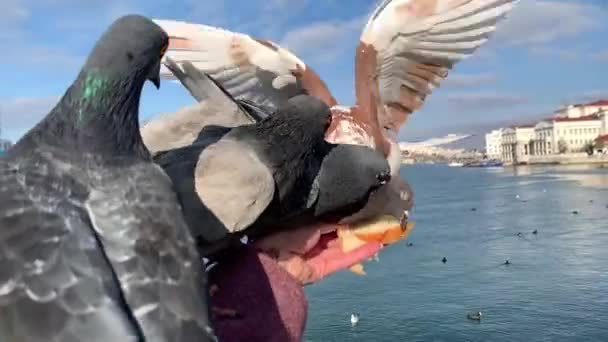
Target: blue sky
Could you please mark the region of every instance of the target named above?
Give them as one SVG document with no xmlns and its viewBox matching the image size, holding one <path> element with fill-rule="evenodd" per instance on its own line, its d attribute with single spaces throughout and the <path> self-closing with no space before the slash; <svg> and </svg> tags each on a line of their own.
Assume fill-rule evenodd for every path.
<svg viewBox="0 0 608 342">
<path fill-rule="evenodd" d="M 375 4 L 376 0 L 216 0 L 212 1 L 192 0 L 2 0 L 3 10 L 0 14 L 0 42 L 4 47 L 0 60 L 4 82 L 0 89 L 0 109 L 3 114 L 3 136 L 15 140 L 48 112 L 76 76 L 82 63 L 98 37 L 114 19 L 123 14 L 136 13 L 156 18 L 177 19 L 219 26 L 273 40 L 288 47 L 319 73 L 342 105 L 354 102 L 353 79 L 354 51 L 364 20 Z M 608 20 L 608 3 L 604 0 L 521 0 L 520 4 L 502 24 L 493 39 L 474 56 L 457 65 L 441 88 L 428 97 L 424 108 L 416 113 L 400 134 L 402 139 L 416 139 L 454 132 L 466 133 L 476 127 L 509 122 L 519 122 L 546 115 L 562 103 L 588 101 L 608 96 Z M 159 91 L 148 85 L 144 91 L 141 113 L 143 119 L 175 110 L 194 101 L 179 84 L 164 82 Z"/>
</svg>

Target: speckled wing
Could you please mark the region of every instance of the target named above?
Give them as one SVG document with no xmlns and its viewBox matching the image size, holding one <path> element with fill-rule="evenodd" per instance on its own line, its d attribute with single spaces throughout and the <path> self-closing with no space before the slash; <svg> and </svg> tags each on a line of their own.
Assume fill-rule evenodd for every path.
<svg viewBox="0 0 608 342">
<path fill-rule="evenodd" d="M 194 241 L 184 220 L 169 178 L 158 165 L 142 163 L 118 171 L 121 177 L 116 177 L 115 170 L 111 173 L 97 175 L 97 183 L 86 204 L 94 228 L 104 248 L 105 253 L 123 289 L 124 297 L 140 326 L 147 341 L 214 341 L 210 324 L 208 294 L 204 267 Z"/>
<path fill-rule="evenodd" d="M 364 110 L 375 111 L 370 107 L 378 105 L 377 112 L 381 126 L 397 131 L 410 113 L 421 107 L 427 95 L 447 77 L 448 72 L 458 62 L 471 55 L 488 40 L 491 33 L 495 31 L 496 25 L 513 7 L 519 0 L 384 0 L 373 13 L 363 31 L 357 51 L 356 68 L 357 100 L 365 106 Z"/>
<path fill-rule="evenodd" d="M 33 163 L 17 165 L 0 161 L 0 341 L 12 342 L 21 341 L 35 342 L 118 341 L 140 341 L 136 326 L 129 316 L 129 311 L 121 300 L 119 286 L 96 240 L 89 219 L 81 204 L 86 195 L 86 190 L 71 178 L 52 169 L 47 164 Z"/>
<path fill-rule="evenodd" d="M 293 96 L 306 93 L 321 99 L 331 107 L 337 103 L 328 88 L 316 73 L 292 53 L 268 40 L 257 39 L 247 35 L 209 26 L 171 20 L 158 20 L 153 20 L 166 31 L 170 38 L 169 48 L 165 55 L 179 64 L 189 60 L 196 68 L 209 75 L 219 83 L 233 96 L 240 101 L 244 99 L 275 110 Z M 163 78 L 174 79 L 175 75 L 164 67 L 160 72 Z"/>
</svg>

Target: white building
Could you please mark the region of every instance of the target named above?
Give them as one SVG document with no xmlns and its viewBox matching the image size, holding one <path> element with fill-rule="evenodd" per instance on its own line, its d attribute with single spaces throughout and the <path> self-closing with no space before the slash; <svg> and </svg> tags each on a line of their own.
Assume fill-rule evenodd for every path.
<svg viewBox="0 0 608 342">
<path fill-rule="evenodd" d="M 533 147 L 533 155 L 543 155 L 584 151 L 587 144 L 592 143 L 599 136 L 606 133 L 604 125 L 608 117 L 605 113 L 597 113 L 595 114 L 571 118 L 560 117 L 541 121 L 535 127 L 535 135 Z"/>
<path fill-rule="evenodd" d="M 564 153 L 577 153 L 584 152 L 589 143 L 601 144 L 604 149 L 606 137 L 608 134 L 608 101 L 603 100 L 590 103 L 567 106 L 555 112 L 554 116 L 531 125 L 520 125 L 490 132 L 486 136 L 486 149 L 488 157 L 499 158 L 508 163 L 525 163 L 529 161 L 530 156 L 541 156 Z"/>
<path fill-rule="evenodd" d="M 502 159 L 502 129 L 496 129 L 485 135 L 485 149 L 487 157 L 491 159 Z"/>
<path fill-rule="evenodd" d="M 531 125 L 525 125 L 515 126 L 507 128 L 502 131 L 502 160 L 509 163 L 518 163 L 527 162 L 531 153 L 532 148 L 531 147 L 535 136 L 534 125 L 530 124 Z"/>
</svg>

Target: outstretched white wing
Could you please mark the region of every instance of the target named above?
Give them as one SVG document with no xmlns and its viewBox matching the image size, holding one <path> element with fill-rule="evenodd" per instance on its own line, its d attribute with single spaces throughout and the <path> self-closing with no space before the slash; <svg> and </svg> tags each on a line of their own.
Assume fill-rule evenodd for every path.
<svg viewBox="0 0 608 342">
<path fill-rule="evenodd" d="M 236 99 L 247 99 L 254 103 L 275 109 L 295 95 L 306 93 L 319 98 L 331 106 L 337 104 L 324 83 L 314 71 L 292 53 L 270 41 L 254 38 L 248 35 L 210 26 L 171 20 L 153 20 L 167 32 L 170 38 L 169 47 L 166 55 L 179 64 L 189 61 L 198 69 L 212 77 Z M 163 68 L 160 75 L 165 78 L 174 79 L 174 75 L 167 69 Z"/>
<path fill-rule="evenodd" d="M 408 115 L 422 106 L 427 95 L 445 79 L 450 69 L 461 60 L 471 55 L 488 40 L 490 34 L 495 31 L 496 25 L 513 7 L 520 0 L 384 0 L 373 13 L 363 31 L 356 59 L 357 98 L 362 110 L 377 111 L 379 123 L 386 128 L 398 131 Z"/>
</svg>

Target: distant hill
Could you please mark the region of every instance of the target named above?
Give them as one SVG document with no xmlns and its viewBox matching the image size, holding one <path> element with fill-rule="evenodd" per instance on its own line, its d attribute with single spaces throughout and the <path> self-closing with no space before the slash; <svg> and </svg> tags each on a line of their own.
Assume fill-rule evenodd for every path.
<svg viewBox="0 0 608 342">
<path fill-rule="evenodd" d="M 520 124 L 533 123 L 552 115 L 544 113 L 522 117 L 521 116 L 508 119 L 499 120 L 492 122 L 476 123 L 472 123 L 468 125 L 452 126 L 444 128 L 438 128 L 436 136 L 446 135 L 455 132 L 462 132 L 465 137 L 456 141 L 441 145 L 442 148 L 463 149 L 485 149 L 485 134 L 486 134 L 495 129 L 507 127 Z M 430 137 L 422 136 L 415 140 L 434 139 Z"/>
<path fill-rule="evenodd" d="M 474 149 L 481 149 L 485 148 L 485 132 L 482 134 L 477 134 L 471 135 L 461 140 L 447 144 L 441 146 L 445 148 L 473 150 Z"/>
<path fill-rule="evenodd" d="M 463 139 L 467 139 L 468 135 L 458 134 L 448 134 L 444 136 L 436 138 L 432 138 L 420 141 L 411 141 L 401 142 L 400 145 L 405 146 L 409 145 L 410 146 L 417 146 L 421 147 L 426 146 L 445 146 L 443 145 L 454 143 Z"/>
</svg>

